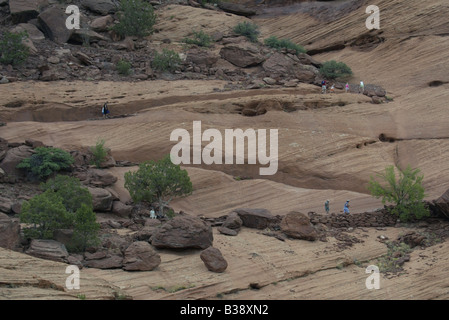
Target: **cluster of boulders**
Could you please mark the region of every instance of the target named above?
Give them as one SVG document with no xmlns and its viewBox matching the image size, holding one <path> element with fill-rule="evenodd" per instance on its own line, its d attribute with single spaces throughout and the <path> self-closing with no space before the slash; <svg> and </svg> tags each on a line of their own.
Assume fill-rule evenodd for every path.
<svg viewBox="0 0 449 320">
<path fill-rule="evenodd" d="M 173 74 L 162 73 L 152 70 L 152 60 L 157 50 L 150 39 L 139 39 L 135 37 L 120 38 L 111 28 L 118 20 L 116 0 L 74 0 L 67 4 L 61 4 L 56 1 L 46 0 L 35 1 L 7 0 L 0 3 L 0 8 L 9 15 L 4 24 L 9 25 L 7 29 L 14 32 L 26 31 L 30 37 L 23 42 L 30 50 L 31 56 L 23 66 L 14 68 L 10 66 L 0 66 L 0 83 L 7 83 L 21 79 L 49 81 L 82 79 L 83 80 L 117 80 L 136 81 L 160 78 L 173 80 L 180 79 L 220 79 L 239 84 L 240 88 L 255 89 L 273 86 L 295 87 L 300 83 L 309 83 L 320 85 L 322 78 L 319 72 L 321 64 L 306 53 L 297 53 L 292 49 L 275 50 L 258 43 L 254 43 L 230 30 L 224 30 L 211 35 L 213 42 L 212 48 L 203 48 L 192 46 L 181 54 L 182 61 Z M 81 9 L 81 29 L 67 29 L 65 23 L 68 16 L 65 12 L 69 4 L 76 4 Z M 218 6 L 204 5 L 204 9 L 221 10 L 246 16 L 253 15 L 252 11 L 237 4 L 223 3 Z M 372 85 L 366 85 L 365 94 L 373 98 L 374 104 L 386 101 L 384 88 Z M 118 74 L 116 64 L 123 59 L 131 63 L 131 73 L 127 76 Z M 200 6 L 194 0 L 185 1 L 185 5 Z M 335 88 L 344 89 L 344 83 L 335 82 Z M 358 85 L 351 85 L 350 92 L 358 92 Z M 150 1 L 156 9 L 162 4 L 158 1 Z M 171 39 L 164 39 L 164 43 L 170 43 Z"/>
</svg>

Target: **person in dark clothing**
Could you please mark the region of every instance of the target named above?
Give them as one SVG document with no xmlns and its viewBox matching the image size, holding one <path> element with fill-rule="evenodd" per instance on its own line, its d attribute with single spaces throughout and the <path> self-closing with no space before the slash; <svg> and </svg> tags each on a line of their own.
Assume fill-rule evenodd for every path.
<svg viewBox="0 0 449 320">
<path fill-rule="evenodd" d="M 104 104 L 102 110 L 103 118 L 109 118 L 109 114 L 110 112 L 108 108 L 108 102 L 104 102 L 106 103 Z"/>
</svg>

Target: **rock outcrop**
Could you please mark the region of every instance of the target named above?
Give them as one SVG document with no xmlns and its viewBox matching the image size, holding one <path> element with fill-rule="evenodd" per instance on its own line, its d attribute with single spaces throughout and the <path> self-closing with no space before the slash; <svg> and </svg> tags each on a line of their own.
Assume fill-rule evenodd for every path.
<svg viewBox="0 0 449 320">
<path fill-rule="evenodd" d="M 224 59 L 238 67 L 244 68 L 257 65 L 263 62 L 265 58 L 260 49 L 257 45 L 245 41 L 240 43 L 233 43 L 225 45 L 220 51 L 220 56 Z"/>
<path fill-rule="evenodd" d="M 62 262 L 66 262 L 69 255 L 65 246 L 61 243 L 57 241 L 53 240 L 32 239 L 30 247 L 24 252 L 35 257 L 50 260 Z"/>
<path fill-rule="evenodd" d="M 8 216 L 6 214 L 0 213 L 0 247 L 12 250 L 16 250 L 19 245 L 20 241 L 20 227 L 19 223 L 16 219 L 12 219 Z"/>
<path fill-rule="evenodd" d="M 282 220 L 280 226 L 283 233 L 292 238 L 297 239 L 312 241 L 317 240 L 318 234 L 310 222 L 309 218 L 304 214 L 300 212 L 289 212 Z"/>
<path fill-rule="evenodd" d="M 242 225 L 246 227 L 260 229 L 264 229 L 278 222 L 278 219 L 274 216 L 266 209 L 235 209 L 234 212 L 236 212 L 242 221 Z"/>
<path fill-rule="evenodd" d="M 150 271 L 156 268 L 161 263 L 161 259 L 159 255 L 151 246 L 148 242 L 142 241 L 136 241 L 131 244 L 126 250 L 124 254 L 123 269 L 129 271 Z"/>
<path fill-rule="evenodd" d="M 190 248 L 197 249 L 204 249 L 212 245 L 213 241 L 213 235 L 211 226 L 200 218 L 184 215 L 186 216 L 177 216 L 163 224 L 155 233 L 151 238 L 151 244 L 157 248 L 184 249 Z"/>
</svg>

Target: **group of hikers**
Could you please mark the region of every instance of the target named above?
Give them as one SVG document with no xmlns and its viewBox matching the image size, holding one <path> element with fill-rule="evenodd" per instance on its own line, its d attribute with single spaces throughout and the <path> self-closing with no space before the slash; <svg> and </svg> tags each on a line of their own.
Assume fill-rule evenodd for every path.
<svg viewBox="0 0 449 320">
<path fill-rule="evenodd" d="M 326 80 L 322 80 L 321 84 L 322 86 L 322 94 L 326 94 L 327 92 L 328 81 Z M 364 93 L 364 88 L 365 86 L 363 81 L 361 81 L 359 87 L 359 93 Z M 334 93 L 335 91 L 335 85 L 333 82 L 330 88 L 330 93 Z M 350 88 L 348 81 L 345 86 L 345 92 L 348 93 Z"/>
<path fill-rule="evenodd" d="M 344 213 L 348 214 L 350 213 L 349 210 L 349 204 L 350 200 L 347 200 L 344 205 L 343 210 Z M 326 200 L 324 206 L 326 213 L 328 214 L 330 210 L 330 201 L 328 200 Z"/>
</svg>

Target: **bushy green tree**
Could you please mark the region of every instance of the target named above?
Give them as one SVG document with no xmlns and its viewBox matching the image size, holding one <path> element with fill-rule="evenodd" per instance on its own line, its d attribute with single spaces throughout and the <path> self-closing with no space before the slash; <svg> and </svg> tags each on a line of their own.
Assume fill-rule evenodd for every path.
<svg viewBox="0 0 449 320">
<path fill-rule="evenodd" d="M 96 246 L 99 242 L 98 232 L 101 226 L 96 222 L 96 216 L 91 207 L 83 203 L 76 212 L 74 219 L 73 237 L 71 246 L 73 251 L 85 251 L 87 247 Z"/>
<path fill-rule="evenodd" d="M 391 213 L 399 217 L 401 221 L 406 221 L 412 218 L 421 218 L 430 214 L 423 201 L 425 195 L 425 190 L 422 184 L 423 179 L 423 175 L 419 175 L 420 171 L 419 169 L 413 169 L 409 166 L 404 170 L 399 169 L 397 175 L 394 166 L 388 166 L 385 170 L 385 172 L 377 175 L 381 182 L 376 181 L 373 176 L 371 177 L 368 188 L 372 195 L 377 198 L 382 198 L 382 203 L 391 203 L 395 205 L 391 211 Z"/>
<path fill-rule="evenodd" d="M 278 50 L 285 48 L 286 49 L 290 49 L 295 50 L 296 54 L 301 53 L 305 53 L 306 51 L 303 47 L 295 43 L 288 39 L 279 39 L 275 36 L 271 36 L 263 41 L 265 45 Z"/>
<path fill-rule="evenodd" d="M 30 174 L 32 178 L 36 178 L 40 180 L 44 180 L 54 173 L 69 168 L 74 161 L 73 157 L 67 152 L 63 150 L 58 148 L 46 147 L 37 147 L 33 155 L 21 161 L 17 166 L 17 168 L 24 169 Z"/>
<path fill-rule="evenodd" d="M 28 224 L 24 229 L 24 235 L 29 238 L 46 239 L 52 239 L 54 230 L 70 227 L 72 221 L 71 216 L 66 210 L 61 197 L 57 194 L 50 190 L 48 190 L 43 193 L 36 196 L 29 200 L 24 202 L 22 206 L 22 210 L 19 216 L 21 223 Z"/>
<path fill-rule="evenodd" d="M 93 164 L 98 168 L 100 168 L 102 163 L 105 161 L 108 154 L 108 149 L 104 146 L 105 144 L 105 140 L 101 139 L 99 139 L 94 147 L 91 147 L 90 150 L 93 156 L 92 163 Z"/>
<path fill-rule="evenodd" d="M 157 70 L 162 71 L 168 71 L 173 72 L 179 66 L 181 62 L 181 58 L 180 58 L 178 53 L 173 50 L 171 50 L 164 48 L 161 53 L 157 52 L 156 53 L 152 62 L 152 67 Z"/>
<path fill-rule="evenodd" d="M 258 25 L 255 24 L 247 21 L 237 24 L 233 29 L 233 31 L 237 34 L 244 36 L 252 42 L 256 42 L 258 41 L 258 37 L 260 33 Z"/>
<path fill-rule="evenodd" d="M 0 62 L 4 64 L 8 64 L 17 65 L 21 64 L 26 61 L 29 55 L 29 48 L 22 43 L 23 39 L 27 38 L 28 36 L 26 32 L 17 33 L 9 32 L 4 32 L 0 44 Z"/>
<path fill-rule="evenodd" d="M 152 6 L 150 3 L 142 0 L 121 0 L 119 10 L 119 23 L 113 26 L 112 29 L 118 33 L 121 37 L 132 36 L 136 36 L 140 38 L 147 36 L 153 33 L 153 27 L 156 22 L 156 15 Z"/>
<path fill-rule="evenodd" d="M 92 200 L 92 196 L 86 187 L 82 186 L 80 181 L 76 178 L 63 175 L 57 175 L 54 179 L 50 179 L 45 183 L 41 184 L 41 188 L 42 188 L 44 192 L 50 190 L 60 196 L 64 205 L 66 209 L 69 213 L 74 214 L 80 209 L 82 205 L 86 205 L 92 209 L 93 205 Z"/>
<path fill-rule="evenodd" d="M 349 77 L 353 74 L 351 68 L 344 63 L 342 62 L 338 62 L 334 60 L 330 60 L 332 61 L 327 61 L 323 63 L 320 69 L 320 72 L 325 78 L 330 79 L 345 78 Z"/>
<path fill-rule="evenodd" d="M 193 189 L 190 179 L 186 170 L 181 169 L 180 166 L 172 163 L 169 154 L 159 161 L 150 161 L 140 164 L 138 170 L 134 172 L 129 172 L 125 173 L 125 187 L 129 192 L 134 202 L 140 202 L 145 201 L 151 203 L 156 201 L 159 205 L 159 214 L 163 215 L 164 209 L 174 197 L 190 194 Z"/>
</svg>

